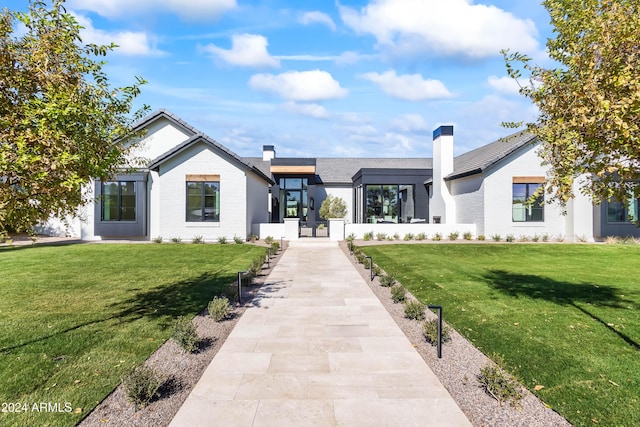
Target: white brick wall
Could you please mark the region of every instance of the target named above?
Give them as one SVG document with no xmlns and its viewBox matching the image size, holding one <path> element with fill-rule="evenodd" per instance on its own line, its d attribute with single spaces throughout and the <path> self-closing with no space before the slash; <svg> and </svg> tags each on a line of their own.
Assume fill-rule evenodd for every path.
<svg viewBox="0 0 640 427">
<path fill-rule="evenodd" d="M 189 241 L 195 236 L 203 236 L 206 241 L 214 241 L 223 236 L 230 240 L 235 236 L 246 237 L 247 211 L 247 204 L 246 177 L 245 172 L 210 150 L 204 143 L 198 143 L 168 160 L 160 166 L 158 183 L 154 182 L 153 191 L 158 193 L 158 205 L 151 208 L 152 215 L 157 215 L 157 221 L 152 220 L 152 224 L 157 224 L 157 230 L 151 237 L 162 236 L 165 240 L 175 237 L 180 237 L 184 241 Z M 187 174 L 220 174 L 220 222 L 211 223 L 187 222 L 185 213 L 186 197 L 186 178 Z"/>
<path fill-rule="evenodd" d="M 512 185 L 514 176 L 546 176 L 546 168 L 540 165 L 541 161 L 536 152 L 537 148 L 533 146 L 526 146 L 499 163 L 499 168 L 490 169 L 485 172 L 484 193 L 485 208 L 484 213 L 484 234 L 488 237 L 495 234 L 500 234 L 503 238 L 510 233 L 515 237 L 547 234 L 551 237 L 565 234 L 565 218 L 561 215 L 561 210 L 557 205 L 545 204 L 544 209 L 544 222 L 512 222 Z"/>
</svg>

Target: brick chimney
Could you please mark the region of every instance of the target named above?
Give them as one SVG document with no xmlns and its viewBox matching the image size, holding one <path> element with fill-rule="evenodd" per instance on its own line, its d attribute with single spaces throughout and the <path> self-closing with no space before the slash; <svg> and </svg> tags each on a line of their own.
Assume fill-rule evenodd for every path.
<svg viewBox="0 0 640 427">
<path fill-rule="evenodd" d="M 453 126 L 441 126 L 433 132 L 433 192 L 429 209 L 431 217 L 430 222 L 433 223 L 439 222 L 444 224 L 449 223 L 455 223 L 456 219 L 455 210 L 455 203 L 450 193 L 450 189 L 444 179 L 448 175 L 453 172 L 454 167 L 453 150 L 454 139 L 453 136 Z"/>
</svg>

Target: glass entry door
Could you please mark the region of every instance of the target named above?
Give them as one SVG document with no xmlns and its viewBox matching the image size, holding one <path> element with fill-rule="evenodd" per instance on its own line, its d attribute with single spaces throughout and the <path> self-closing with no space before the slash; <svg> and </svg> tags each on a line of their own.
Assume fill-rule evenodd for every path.
<svg viewBox="0 0 640 427">
<path fill-rule="evenodd" d="M 281 178 L 279 182 L 280 186 L 280 218 L 298 218 L 302 221 L 307 221 L 308 200 L 307 199 L 307 178 Z"/>
</svg>

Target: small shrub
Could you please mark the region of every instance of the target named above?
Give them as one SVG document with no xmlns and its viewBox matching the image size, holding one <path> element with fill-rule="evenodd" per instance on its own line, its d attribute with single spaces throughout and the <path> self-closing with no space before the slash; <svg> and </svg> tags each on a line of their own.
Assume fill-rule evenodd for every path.
<svg viewBox="0 0 640 427">
<path fill-rule="evenodd" d="M 606 243 L 609 244 L 616 244 L 620 242 L 620 240 L 618 237 L 614 236 L 607 236 L 606 239 Z"/>
<path fill-rule="evenodd" d="M 277 253 L 280 248 L 280 243 L 276 241 L 274 241 L 271 245 L 271 253 L 273 254 Z"/>
<path fill-rule="evenodd" d="M 365 256 L 364 260 L 363 265 L 365 269 L 370 269 L 371 267 L 372 262 L 370 258 L 366 258 Z"/>
<path fill-rule="evenodd" d="M 357 252 L 359 253 L 354 253 L 356 257 L 356 260 L 361 264 L 363 264 L 365 260 L 365 255 L 361 252 Z"/>
<path fill-rule="evenodd" d="M 249 242 L 254 243 L 258 240 L 258 236 L 256 234 L 252 233 L 250 233 L 247 239 Z"/>
<path fill-rule="evenodd" d="M 185 352 L 190 353 L 196 350 L 199 339 L 195 326 L 191 320 L 184 316 L 179 316 L 174 322 L 174 329 L 172 337 L 180 346 Z"/>
<path fill-rule="evenodd" d="M 435 233 L 435 235 L 434 235 L 432 240 L 437 241 L 443 240 L 442 239 L 442 234 L 440 233 Z"/>
<path fill-rule="evenodd" d="M 416 235 L 416 240 L 421 241 L 426 239 L 427 237 L 427 235 L 425 233 L 421 232 Z"/>
<path fill-rule="evenodd" d="M 382 274 L 382 270 L 379 266 L 374 264 L 373 269 L 373 271 L 374 275 L 380 277 Z"/>
<path fill-rule="evenodd" d="M 224 288 L 222 292 L 222 296 L 226 298 L 229 301 L 238 301 L 238 291 L 237 284 L 231 284 Z"/>
<path fill-rule="evenodd" d="M 394 240 L 394 236 L 390 235 L 388 235 L 387 238 L 388 241 L 392 241 Z"/>
<path fill-rule="evenodd" d="M 261 256 L 259 257 L 254 259 L 250 265 L 248 269 L 248 274 L 250 274 L 252 278 L 257 276 L 261 273 L 264 262 L 264 258 Z"/>
<path fill-rule="evenodd" d="M 158 236 L 153 239 L 153 241 L 154 243 L 159 244 L 163 243 L 163 238 L 162 236 Z"/>
<path fill-rule="evenodd" d="M 505 241 L 508 242 L 514 242 L 515 239 L 513 235 L 512 234 L 508 234 L 505 238 Z"/>
<path fill-rule="evenodd" d="M 183 240 L 179 237 L 172 237 L 171 240 L 171 242 L 176 243 L 176 244 L 181 242 Z"/>
<path fill-rule="evenodd" d="M 345 240 L 348 242 L 353 242 L 356 238 L 356 237 L 355 233 L 351 233 L 345 237 Z"/>
<path fill-rule="evenodd" d="M 324 230 L 325 226 L 325 224 L 319 224 L 317 227 L 318 230 Z"/>
<path fill-rule="evenodd" d="M 538 242 L 540 239 L 540 237 L 537 233 L 533 235 L 531 240 L 534 242 Z"/>
<path fill-rule="evenodd" d="M 498 242 L 502 240 L 502 236 L 499 234 L 495 234 L 491 236 L 494 241 Z"/>
<path fill-rule="evenodd" d="M 195 244 L 202 244 L 204 243 L 204 239 L 202 235 L 197 235 L 192 238 L 192 243 Z"/>
<path fill-rule="evenodd" d="M 529 241 L 529 237 L 525 235 L 520 235 L 518 239 L 519 242 L 527 242 Z"/>
<path fill-rule="evenodd" d="M 385 240 L 387 236 L 386 237 L 386 233 L 377 233 L 376 235 L 376 239 L 379 241 Z"/>
<path fill-rule="evenodd" d="M 384 287 L 390 287 L 394 285 L 396 281 L 395 276 L 394 274 L 389 274 L 380 277 L 380 285 Z"/>
<path fill-rule="evenodd" d="M 240 237 L 234 235 L 233 241 L 234 239 L 235 244 L 244 244 L 244 240 Z"/>
<path fill-rule="evenodd" d="M 420 320 L 420 321 L 425 319 L 425 311 L 426 307 L 425 304 L 419 301 L 405 301 L 404 306 L 405 317 L 409 319 L 416 320 Z"/>
<path fill-rule="evenodd" d="M 225 236 L 219 236 L 217 240 L 218 244 L 227 244 L 227 240 Z"/>
<path fill-rule="evenodd" d="M 556 241 L 559 242 L 564 242 L 565 238 L 565 236 L 561 234 L 558 234 L 556 238 Z"/>
<path fill-rule="evenodd" d="M 406 233 L 403 238 L 405 241 L 409 241 L 414 239 L 414 237 L 413 233 Z"/>
<path fill-rule="evenodd" d="M 449 240 L 454 241 L 458 239 L 459 235 L 460 234 L 456 231 L 450 232 L 448 236 Z"/>
<path fill-rule="evenodd" d="M 493 355 L 496 360 L 496 365 L 488 365 L 482 368 L 478 376 L 478 380 L 485 391 L 497 400 L 501 404 L 505 402 L 509 402 L 514 406 L 524 397 L 520 390 L 519 386 L 516 381 L 511 378 L 503 369 L 504 363 L 503 359 L 497 355 Z"/>
<path fill-rule="evenodd" d="M 470 232 L 465 232 L 463 235 L 464 240 L 472 240 L 473 236 L 474 235 Z"/>
<path fill-rule="evenodd" d="M 576 237 L 578 241 L 578 242 L 582 243 L 586 243 L 587 241 L 587 237 L 584 235 L 580 235 L 576 236 Z"/>
<path fill-rule="evenodd" d="M 208 310 L 209 316 L 217 322 L 219 322 L 229 317 L 231 311 L 231 307 L 228 298 L 224 297 L 215 297 L 208 303 Z"/>
<path fill-rule="evenodd" d="M 546 233 L 542 235 L 542 241 L 544 242 L 548 242 L 549 240 L 549 235 Z"/>
<path fill-rule="evenodd" d="M 372 231 L 364 233 L 363 238 L 364 241 L 369 241 L 373 239 L 374 232 Z"/>
<path fill-rule="evenodd" d="M 272 244 L 274 240 L 272 236 L 269 236 L 265 237 L 264 241 L 267 245 L 271 245 Z"/>
<path fill-rule="evenodd" d="M 391 296 L 394 303 L 404 303 L 406 299 L 406 288 L 400 285 L 394 285 L 391 289 Z"/>
<path fill-rule="evenodd" d="M 423 334 L 427 342 L 435 346 L 438 342 L 437 330 L 438 328 L 438 322 L 436 318 L 431 320 L 426 320 L 423 324 Z M 451 341 L 451 328 L 447 325 L 443 324 L 441 334 L 443 343 Z"/>
<path fill-rule="evenodd" d="M 152 368 L 144 366 L 140 366 L 128 375 L 122 379 L 122 384 L 128 401 L 134 405 L 136 410 L 145 406 L 155 398 L 159 396 L 159 390 L 165 380 Z"/>
<path fill-rule="evenodd" d="M 478 235 L 477 238 L 478 241 L 484 241 L 486 240 L 486 236 L 484 235 Z"/>
<path fill-rule="evenodd" d="M 621 241 L 622 244 L 638 244 L 638 240 L 631 236 L 625 236 Z"/>
<path fill-rule="evenodd" d="M 394 232 L 393 239 L 395 240 L 399 240 L 400 238 L 399 234 L 396 232 L 395 234 Z"/>
</svg>

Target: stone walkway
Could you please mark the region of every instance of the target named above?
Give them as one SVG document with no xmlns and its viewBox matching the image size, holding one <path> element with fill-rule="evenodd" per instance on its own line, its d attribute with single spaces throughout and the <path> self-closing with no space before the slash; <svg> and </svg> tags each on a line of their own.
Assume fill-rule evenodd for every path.
<svg viewBox="0 0 640 427">
<path fill-rule="evenodd" d="M 303 240 L 290 244 L 251 307 L 247 309 L 171 423 L 170 427 L 221 426 L 470 426 L 469 421 L 393 320 L 336 243 L 317 239 Z"/>
</svg>

